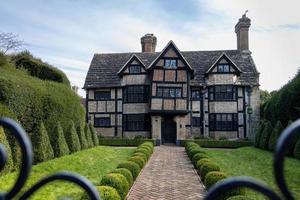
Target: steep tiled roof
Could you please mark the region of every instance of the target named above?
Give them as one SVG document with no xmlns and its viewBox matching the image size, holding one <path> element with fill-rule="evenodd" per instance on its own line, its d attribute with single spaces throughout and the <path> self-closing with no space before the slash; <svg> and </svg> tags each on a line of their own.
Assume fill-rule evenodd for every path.
<svg viewBox="0 0 300 200">
<path fill-rule="evenodd" d="M 237 50 L 219 50 L 217 51 L 180 51 L 186 60 L 194 70 L 194 80 L 190 81 L 195 85 L 205 85 L 205 73 L 220 56 L 224 53 L 233 61 L 242 72 L 240 75 L 240 83 L 244 85 L 258 85 L 258 73 L 256 69 L 255 65 L 250 55 L 246 53 L 242 53 Z M 95 54 L 90 65 L 85 81 L 84 88 L 110 87 L 117 86 L 121 86 L 121 80 L 117 73 L 121 68 L 128 60 L 134 54 L 145 64 L 147 68 L 159 54 L 159 52 L 151 53 L 131 52 L 129 53 L 115 53 Z"/>
</svg>

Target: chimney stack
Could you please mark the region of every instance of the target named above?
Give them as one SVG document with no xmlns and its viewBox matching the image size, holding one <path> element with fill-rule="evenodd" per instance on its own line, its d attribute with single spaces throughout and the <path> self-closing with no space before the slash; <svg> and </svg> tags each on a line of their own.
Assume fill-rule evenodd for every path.
<svg viewBox="0 0 300 200">
<path fill-rule="evenodd" d="M 155 34 L 146 34 L 141 38 L 142 52 L 147 52 L 151 53 L 155 52 L 156 45 L 157 43 L 157 38 L 153 35 Z"/>
<path fill-rule="evenodd" d="M 246 11 L 239 20 L 235 27 L 235 32 L 237 35 L 237 49 L 241 51 L 249 51 L 249 28 L 251 24 L 251 20 L 246 16 L 246 13 L 249 11 Z"/>
</svg>

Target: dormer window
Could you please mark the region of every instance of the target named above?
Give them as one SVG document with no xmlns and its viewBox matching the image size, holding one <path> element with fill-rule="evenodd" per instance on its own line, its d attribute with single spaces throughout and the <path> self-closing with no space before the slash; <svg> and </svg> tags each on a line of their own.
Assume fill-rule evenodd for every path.
<svg viewBox="0 0 300 200">
<path fill-rule="evenodd" d="M 141 73 L 141 66 L 139 65 L 133 65 L 129 66 L 129 73 L 132 74 L 136 74 Z"/>
<path fill-rule="evenodd" d="M 177 60 L 175 59 L 164 59 L 164 68 L 167 69 L 176 69 L 177 67 Z"/>
<path fill-rule="evenodd" d="M 217 72 L 222 73 L 229 73 L 230 71 L 230 65 L 228 64 L 218 64 Z"/>
</svg>

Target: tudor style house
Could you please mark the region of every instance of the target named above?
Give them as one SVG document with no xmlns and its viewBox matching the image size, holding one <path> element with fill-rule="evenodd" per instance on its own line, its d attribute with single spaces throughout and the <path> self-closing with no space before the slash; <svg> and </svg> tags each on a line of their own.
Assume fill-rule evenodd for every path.
<svg viewBox="0 0 300 200">
<path fill-rule="evenodd" d="M 182 51 L 178 49 L 173 41 L 169 42 L 161 52 L 155 52 L 157 38 L 152 34 L 147 34 L 141 38 L 142 52 L 131 53 L 111 53 L 95 54 L 90 65 L 85 82 L 84 88 L 86 92 L 86 119 L 93 124 L 99 135 L 110 137 L 120 137 L 133 138 L 139 135 L 150 138 L 156 139 L 158 144 L 163 143 L 178 143 L 182 140 L 195 137 L 206 137 L 217 138 L 221 137 L 232 138 L 251 138 L 259 120 L 259 106 L 260 102 L 259 85 L 259 75 L 249 50 L 248 33 L 250 25 L 250 19 L 243 15 L 235 26 L 235 30 L 237 37 L 237 50 L 195 51 Z"/>
</svg>

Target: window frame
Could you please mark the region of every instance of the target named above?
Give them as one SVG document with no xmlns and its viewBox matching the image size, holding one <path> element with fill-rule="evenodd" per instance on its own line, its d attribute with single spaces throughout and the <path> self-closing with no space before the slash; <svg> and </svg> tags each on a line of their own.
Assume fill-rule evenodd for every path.
<svg viewBox="0 0 300 200">
<path fill-rule="evenodd" d="M 191 100 L 201 100 L 202 95 L 200 90 L 195 89 L 191 89 L 191 98 L 190 96 Z M 193 93 L 195 92 L 200 93 L 196 96 L 194 96 Z"/>
<path fill-rule="evenodd" d="M 193 117 L 192 115 L 192 122 L 191 120 L 192 127 L 202 127 L 201 122 L 201 117 Z"/>
<path fill-rule="evenodd" d="M 177 69 L 178 65 L 178 62 L 176 58 L 164 58 L 164 64 L 163 68 L 166 69 Z M 175 60 L 175 66 L 171 66 L 172 61 L 171 63 L 172 60 L 174 62 Z M 168 66 L 167 64 L 168 62 L 166 61 L 170 61 L 169 64 Z"/>
<path fill-rule="evenodd" d="M 156 97 L 163 98 L 172 98 L 170 99 L 178 98 L 182 98 L 182 87 L 168 87 L 158 86 L 156 89 Z M 173 92 L 174 95 L 172 96 L 171 94 L 173 90 L 174 94 Z M 166 94 L 168 95 L 165 95 Z"/>
<path fill-rule="evenodd" d="M 109 117 L 94 117 L 94 127 L 105 127 L 103 128 L 107 127 L 105 128 L 110 127 L 111 127 L 111 118 Z M 98 123 L 97 122 L 96 124 L 97 120 L 108 120 L 108 123 L 101 124 L 101 121 Z"/>
<path fill-rule="evenodd" d="M 217 66 L 217 73 L 226 73 L 224 74 L 228 73 L 232 73 L 231 69 L 231 65 L 228 63 L 218 63 Z M 225 71 L 225 66 L 228 67 L 228 70 Z M 222 70 L 219 69 L 223 68 L 222 69 Z"/>
<path fill-rule="evenodd" d="M 123 127 L 122 127 L 124 131 L 133 131 L 131 132 L 138 131 L 150 131 L 150 115 L 148 114 L 123 114 Z M 140 117 L 140 119 L 134 119 L 137 118 Z"/>
<path fill-rule="evenodd" d="M 213 113 L 209 114 L 209 130 L 212 131 L 238 131 L 238 113 Z M 231 120 L 228 119 L 230 118 Z"/>
<path fill-rule="evenodd" d="M 128 85 L 124 88 L 123 93 L 123 102 L 126 103 L 148 103 L 149 101 L 149 93 L 150 89 L 149 85 Z M 142 88 L 136 89 L 139 87 L 143 87 L 143 89 L 140 89 Z"/>
<path fill-rule="evenodd" d="M 94 94 L 94 99 L 98 101 L 104 101 L 111 100 L 111 91 L 110 90 L 108 91 L 95 91 Z M 105 93 L 107 94 L 103 95 L 103 97 L 96 97 L 98 96 L 97 93 L 99 94 L 100 93 Z M 106 95 L 108 96 L 105 96 Z"/>
<path fill-rule="evenodd" d="M 233 85 L 213 85 L 215 86 L 210 86 L 208 90 L 209 100 L 212 101 L 237 101 L 237 87 Z M 230 90 L 230 91 L 228 90 L 229 88 Z"/>
<path fill-rule="evenodd" d="M 140 74 L 142 72 L 141 65 L 130 65 L 128 68 L 129 75 L 130 74 Z M 139 72 L 137 72 L 133 70 L 132 72 L 132 68 L 138 69 L 137 68 L 137 66 L 139 70 L 137 71 Z"/>
</svg>

